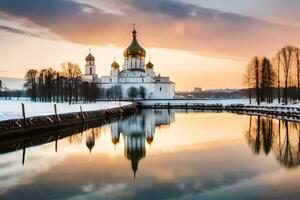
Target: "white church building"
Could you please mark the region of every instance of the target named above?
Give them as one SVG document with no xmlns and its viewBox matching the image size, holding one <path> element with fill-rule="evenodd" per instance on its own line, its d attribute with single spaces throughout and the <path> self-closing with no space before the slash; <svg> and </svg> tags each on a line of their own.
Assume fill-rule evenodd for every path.
<svg viewBox="0 0 300 200">
<path fill-rule="evenodd" d="M 137 40 L 137 33 L 135 28 L 132 33 L 133 38 L 131 43 L 128 48 L 126 48 L 123 54 L 124 58 L 124 62 L 121 70 L 119 65 L 115 60 L 111 65 L 110 76 L 101 76 L 100 79 L 96 73 L 95 57 L 90 52 L 86 58 L 85 73 L 82 77 L 82 80 L 88 82 L 96 83 L 102 88 L 108 89 L 116 86 L 121 87 L 122 94 L 122 98 L 129 99 L 128 93 L 129 89 L 133 87 L 139 91 L 142 87 L 144 89 L 145 99 L 171 99 L 174 97 L 175 89 L 175 83 L 171 82 L 169 77 L 165 77 L 155 73 L 154 66 L 150 61 L 146 64 L 145 63 L 146 52 L 140 45 Z"/>
</svg>

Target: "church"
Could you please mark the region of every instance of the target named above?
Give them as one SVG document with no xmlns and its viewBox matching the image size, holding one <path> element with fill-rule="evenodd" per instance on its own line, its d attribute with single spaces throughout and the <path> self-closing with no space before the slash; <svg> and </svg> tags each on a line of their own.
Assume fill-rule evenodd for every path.
<svg viewBox="0 0 300 200">
<path fill-rule="evenodd" d="M 82 76 L 82 80 L 90 83 L 94 83 L 98 85 L 103 89 L 119 88 L 121 93 L 120 97 L 123 99 L 129 99 L 133 97 L 134 94 L 136 98 L 149 99 L 171 99 L 174 97 L 175 89 L 175 83 L 171 81 L 169 77 L 165 77 L 155 73 L 154 66 L 150 60 L 146 65 L 145 62 L 146 52 L 142 46 L 138 43 L 137 38 L 137 32 L 134 27 L 132 34 L 132 41 L 128 48 L 125 49 L 123 54 L 124 58 L 124 62 L 121 70 L 119 65 L 115 60 L 111 65 L 110 76 L 103 76 L 99 77 L 96 73 L 95 57 L 90 52 L 86 58 L 85 70 L 85 74 Z"/>
</svg>

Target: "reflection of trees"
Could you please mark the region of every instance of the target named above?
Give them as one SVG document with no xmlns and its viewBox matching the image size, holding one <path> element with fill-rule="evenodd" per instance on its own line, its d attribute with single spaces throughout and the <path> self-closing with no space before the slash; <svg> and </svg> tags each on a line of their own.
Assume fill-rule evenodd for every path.
<svg viewBox="0 0 300 200">
<path fill-rule="evenodd" d="M 299 147 L 300 143 L 299 136 L 299 123 L 296 127 L 294 122 L 293 123 L 285 121 L 286 122 L 282 122 L 284 130 L 280 132 L 284 132 L 278 136 L 278 144 L 274 150 L 275 152 L 276 157 L 280 162 L 283 165 L 289 168 L 295 167 L 299 165 L 300 164 L 299 155 Z"/>
<path fill-rule="evenodd" d="M 260 154 L 262 149 L 267 156 L 272 150 L 279 162 L 284 166 L 288 168 L 297 167 L 300 163 L 300 124 L 298 123 L 279 120 L 275 120 L 270 118 L 259 116 L 250 116 L 249 128 L 246 134 L 246 137 L 250 146 L 252 150 L 255 154 Z"/>
<path fill-rule="evenodd" d="M 273 126 L 273 119 L 268 118 L 267 120 L 262 120 L 262 127 L 263 143 L 263 148 L 266 154 L 268 154 L 270 151 L 272 147 L 273 139 L 273 133 L 274 135 Z"/>
<path fill-rule="evenodd" d="M 273 128 L 273 120 L 269 118 L 263 118 L 259 115 L 256 120 L 255 118 L 255 122 L 254 127 L 252 124 L 253 116 L 250 116 L 250 118 L 249 129 L 247 133 L 248 142 L 252 150 L 255 154 L 259 154 L 262 148 L 264 150 L 265 154 L 269 153 L 272 147 L 274 131 Z"/>
</svg>

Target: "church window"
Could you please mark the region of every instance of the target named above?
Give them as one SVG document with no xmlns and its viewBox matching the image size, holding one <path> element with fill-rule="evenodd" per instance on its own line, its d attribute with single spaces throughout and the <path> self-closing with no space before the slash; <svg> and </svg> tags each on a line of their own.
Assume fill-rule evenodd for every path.
<svg viewBox="0 0 300 200">
<path fill-rule="evenodd" d="M 92 74 L 92 68 L 90 68 L 90 74 Z"/>
<path fill-rule="evenodd" d="M 160 86 L 160 91 L 162 91 L 162 88 Z"/>
</svg>

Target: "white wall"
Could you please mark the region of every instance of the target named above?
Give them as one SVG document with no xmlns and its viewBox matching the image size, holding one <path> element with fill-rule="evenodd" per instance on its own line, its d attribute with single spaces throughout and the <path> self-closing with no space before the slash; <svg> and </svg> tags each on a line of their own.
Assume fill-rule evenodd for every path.
<svg viewBox="0 0 300 200">
<path fill-rule="evenodd" d="M 128 99 L 129 99 L 128 94 L 128 89 L 132 87 L 134 87 L 138 89 L 142 86 L 143 87 L 145 87 L 146 91 L 146 99 L 169 99 L 174 97 L 174 84 L 170 83 L 122 83 L 124 84 L 120 83 L 118 84 L 116 83 L 102 83 L 101 86 L 102 88 L 106 88 L 107 89 L 117 85 L 120 85 L 122 88 L 123 94 L 123 98 Z"/>
<path fill-rule="evenodd" d="M 129 58 L 124 60 L 123 70 L 138 69 L 142 69 L 142 71 L 145 67 L 145 61 L 144 59 L 134 58 Z"/>
<path fill-rule="evenodd" d="M 95 65 L 91 65 L 87 64 L 86 66 L 85 64 L 85 73 L 86 75 L 91 74 L 90 71 L 90 67 L 92 70 L 92 74 L 96 74 L 96 66 Z"/>
<path fill-rule="evenodd" d="M 174 84 L 170 83 L 155 83 L 155 90 L 153 94 L 152 99 L 172 99 L 174 96 Z"/>
</svg>

